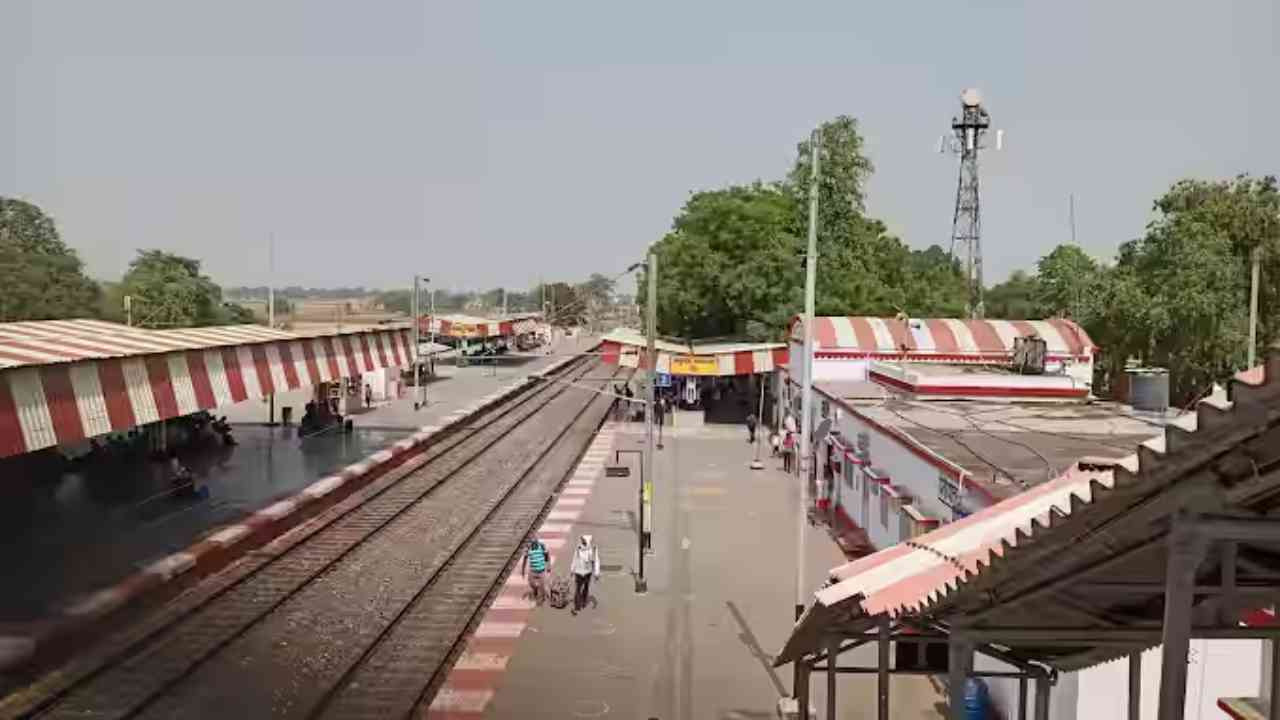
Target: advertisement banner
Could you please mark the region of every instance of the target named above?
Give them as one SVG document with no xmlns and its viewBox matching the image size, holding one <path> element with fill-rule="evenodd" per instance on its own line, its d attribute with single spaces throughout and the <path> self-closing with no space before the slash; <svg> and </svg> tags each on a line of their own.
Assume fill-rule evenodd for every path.
<svg viewBox="0 0 1280 720">
<path fill-rule="evenodd" d="M 670 370 L 672 375 L 689 375 L 712 376 L 717 375 L 719 366 L 717 359 L 713 356 L 702 357 L 698 356 L 671 357 Z"/>
</svg>

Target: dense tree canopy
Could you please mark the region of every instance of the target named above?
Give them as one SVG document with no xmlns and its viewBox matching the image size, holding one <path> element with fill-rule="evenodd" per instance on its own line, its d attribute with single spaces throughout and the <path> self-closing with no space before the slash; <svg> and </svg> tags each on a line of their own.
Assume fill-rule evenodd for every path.
<svg viewBox="0 0 1280 720">
<path fill-rule="evenodd" d="M 61 240 L 53 220 L 36 206 L 21 200 L 0 197 L 0 286 L 5 289 L 0 295 L 0 322 L 98 316 L 100 303 L 98 285 L 84 274 L 82 263 L 74 251 Z"/>
<path fill-rule="evenodd" d="M 769 340 L 783 334 L 789 318 L 803 309 L 804 263 L 807 241 L 811 146 L 808 140 L 799 144 L 796 163 L 785 182 L 757 183 L 693 193 L 673 222 L 672 230 L 654 246 L 659 255 L 659 332 L 685 337 L 738 335 Z M 864 215 L 864 185 L 873 170 L 854 119 L 844 115 L 823 125 L 821 134 L 816 305 L 818 314 L 872 314 L 955 315 L 964 305 L 964 284 L 957 267 L 938 246 L 913 252 L 879 221 Z"/>
<path fill-rule="evenodd" d="M 131 298 L 134 323 L 139 326 L 161 328 L 191 327 L 250 322 L 252 317 L 242 308 L 223 302 L 221 288 L 200 271 L 200 261 L 159 250 L 140 250 L 122 279 L 119 292 Z"/>
<path fill-rule="evenodd" d="M 1254 248 L 1262 248 L 1262 278 L 1259 307 L 1259 347 L 1280 338 L 1280 198 L 1274 178 L 1239 177 L 1225 182 L 1181 180 L 1153 203 L 1156 214 L 1142 237 L 1122 244 L 1115 265 L 1102 266 L 1076 246 L 1061 245 L 1039 261 L 1035 278 L 1018 273 L 988 293 L 988 306 L 993 317 L 1074 317 L 1104 350 L 1102 369 L 1112 375 L 1122 370 L 1129 359 L 1170 369 L 1172 397 L 1184 404 L 1204 394 L 1209 387 L 1244 366 L 1247 352 L 1250 254 Z"/>
</svg>

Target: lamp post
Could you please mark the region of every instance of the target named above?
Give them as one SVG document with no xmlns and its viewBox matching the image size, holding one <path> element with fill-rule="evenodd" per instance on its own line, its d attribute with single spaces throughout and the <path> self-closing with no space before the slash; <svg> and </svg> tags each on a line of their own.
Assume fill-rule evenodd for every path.
<svg viewBox="0 0 1280 720">
<path fill-rule="evenodd" d="M 413 292 L 411 304 L 413 351 L 411 355 L 414 385 L 414 407 L 415 411 L 419 409 L 425 404 L 422 398 L 422 383 L 420 343 L 421 336 L 420 329 L 420 282 L 430 283 L 430 279 L 415 274 L 413 278 Z"/>
<path fill-rule="evenodd" d="M 811 160 L 811 179 L 809 194 L 808 244 L 806 262 L 805 306 L 804 325 L 801 435 L 799 453 L 799 466 L 800 476 L 798 485 L 796 583 L 795 620 L 799 619 L 806 607 L 805 563 L 806 557 L 806 536 L 809 472 L 813 462 L 811 442 L 813 420 L 812 415 L 812 391 L 815 296 L 817 246 L 817 218 L 819 194 L 821 130 L 816 128 L 812 133 L 810 142 Z M 796 662 L 793 684 L 793 697 L 801 697 L 800 686 L 805 677 L 800 663 Z"/>
</svg>

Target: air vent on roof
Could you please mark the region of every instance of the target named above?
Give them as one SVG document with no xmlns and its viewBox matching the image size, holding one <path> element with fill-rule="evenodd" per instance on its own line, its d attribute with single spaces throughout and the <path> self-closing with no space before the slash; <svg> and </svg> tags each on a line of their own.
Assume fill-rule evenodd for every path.
<svg viewBox="0 0 1280 720">
<path fill-rule="evenodd" d="M 1045 357 L 1047 346 L 1045 340 L 1035 335 L 1014 338 L 1013 366 L 1015 370 L 1021 374 L 1030 375 L 1039 375 L 1045 372 Z"/>
</svg>

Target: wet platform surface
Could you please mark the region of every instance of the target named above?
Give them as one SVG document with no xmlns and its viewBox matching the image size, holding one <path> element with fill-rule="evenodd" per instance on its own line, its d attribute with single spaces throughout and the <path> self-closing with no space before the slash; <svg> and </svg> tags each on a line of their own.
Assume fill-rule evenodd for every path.
<svg viewBox="0 0 1280 720">
<path fill-rule="evenodd" d="M 166 466 L 146 459 L 78 465 L 73 470 L 7 478 L 0 496 L 0 567 L 4 568 L 6 592 L 0 594 L 0 623 L 31 621 L 48 615 L 50 610 L 116 581 L 153 560 L 190 545 L 210 529 L 236 521 L 278 497 L 296 492 L 307 484 L 407 436 L 410 430 L 357 428 L 353 434 L 331 433 L 300 439 L 295 428 L 237 424 L 232 432 L 240 445 L 227 447 L 211 443 L 178 452 L 182 460 L 208 488 L 208 497 L 179 497 L 172 491 Z"/>
</svg>

